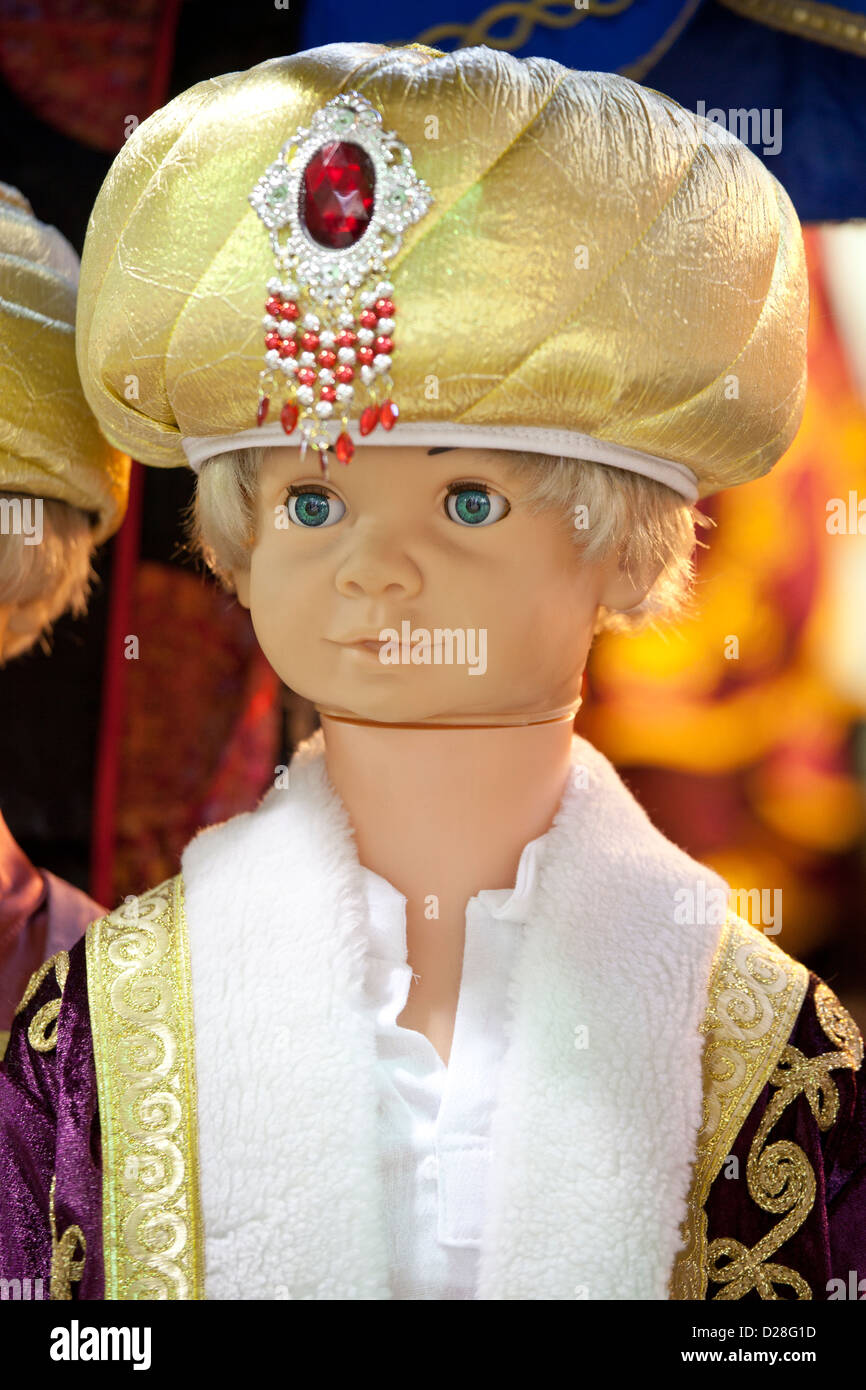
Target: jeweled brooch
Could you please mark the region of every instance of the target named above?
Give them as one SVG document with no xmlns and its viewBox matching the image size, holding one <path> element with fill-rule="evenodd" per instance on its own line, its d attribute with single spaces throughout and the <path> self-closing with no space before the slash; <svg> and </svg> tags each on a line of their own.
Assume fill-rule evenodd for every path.
<svg viewBox="0 0 866 1390">
<path fill-rule="evenodd" d="M 360 92 L 351 91 L 335 96 L 289 138 L 248 197 L 269 231 L 278 273 L 267 282 L 264 367 L 260 373 L 257 424 L 262 426 L 274 401 L 279 406 L 281 424 L 288 436 L 299 426 L 305 445 L 318 449 L 323 472 L 328 448 L 333 446 L 340 463 L 348 464 L 355 450 L 347 429 L 359 379 L 366 396 L 357 427 L 364 437 L 379 425 L 390 431 L 399 416 L 391 378 L 396 310 L 386 264 L 400 249 L 404 229 L 425 215 L 434 200 L 427 184 L 416 174 L 409 149 L 392 132 L 381 131 L 382 115 Z M 334 442 L 330 430 L 336 418 L 341 431 Z"/>
</svg>

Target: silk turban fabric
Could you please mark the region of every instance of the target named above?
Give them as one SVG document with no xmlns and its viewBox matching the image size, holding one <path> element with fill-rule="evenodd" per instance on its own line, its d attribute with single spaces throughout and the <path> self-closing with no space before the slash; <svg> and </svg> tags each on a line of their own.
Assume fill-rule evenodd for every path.
<svg viewBox="0 0 866 1390">
<path fill-rule="evenodd" d="M 804 398 L 808 288 L 798 216 L 782 187 L 744 143 L 664 96 L 617 75 L 570 70 L 547 58 L 517 58 L 481 45 L 446 54 L 424 47 L 337 42 L 194 85 L 140 125 L 117 157 L 94 206 L 83 255 L 78 318 L 79 363 L 85 392 L 109 439 L 147 464 L 185 464 L 184 442 L 217 436 L 223 448 L 255 426 L 266 281 L 275 273 L 270 241 L 247 196 L 288 137 L 337 92 L 357 90 L 382 111 L 384 129 L 396 131 L 435 198 L 431 209 L 407 231 L 388 272 L 399 314 L 392 374 L 401 416 L 388 442 L 396 444 L 404 422 L 549 429 L 669 461 L 692 471 L 698 497 L 765 474 L 787 448 L 799 425 Z"/>
<path fill-rule="evenodd" d="M 0 183 L 0 489 L 4 491 L 61 500 L 94 515 L 94 541 L 109 537 L 122 522 L 127 499 L 130 460 L 109 446 L 84 398 L 75 357 L 75 314 L 79 264 L 76 252 L 57 230 L 36 220 L 28 200 L 16 189 Z"/>
</svg>

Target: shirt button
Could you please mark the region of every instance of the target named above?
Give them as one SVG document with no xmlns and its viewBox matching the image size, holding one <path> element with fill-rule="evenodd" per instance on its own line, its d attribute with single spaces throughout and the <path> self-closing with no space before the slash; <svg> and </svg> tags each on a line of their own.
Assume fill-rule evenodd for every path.
<svg viewBox="0 0 866 1390">
<path fill-rule="evenodd" d="M 421 1178 L 427 1180 L 435 1180 L 438 1175 L 438 1161 L 435 1154 L 427 1154 L 420 1164 L 418 1171 Z"/>
</svg>

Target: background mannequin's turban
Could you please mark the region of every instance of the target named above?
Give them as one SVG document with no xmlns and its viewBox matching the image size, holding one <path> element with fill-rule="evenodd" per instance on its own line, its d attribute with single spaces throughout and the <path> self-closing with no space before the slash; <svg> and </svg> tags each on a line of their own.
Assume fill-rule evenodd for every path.
<svg viewBox="0 0 866 1390">
<path fill-rule="evenodd" d="M 110 440 L 146 463 L 175 466 L 254 438 L 265 282 L 275 273 L 270 240 L 247 196 L 288 137 L 339 91 L 358 90 L 383 112 L 383 125 L 407 144 L 435 202 L 409 229 L 388 271 L 399 312 L 392 379 L 401 417 L 388 439 L 377 429 L 370 443 L 470 443 L 441 426 L 487 426 L 483 440 L 539 451 L 597 458 L 661 477 L 692 498 L 757 477 L 771 468 L 797 433 L 805 391 L 807 283 L 800 224 L 787 194 L 756 156 L 724 129 L 686 111 L 669 98 L 616 75 L 569 70 L 553 61 L 476 47 L 443 54 L 428 48 L 340 42 L 199 83 L 143 122 L 117 158 L 95 203 L 84 251 L 78 322 L 79 365 L 88 398 Z"/>
<path fill-rule="evenodd" d="M 84 397 L 76 363 L 74 331 L 79 261 L 73 248 L 56 229 L 37 221 L 26 198 L 16 189 L 0 183 L 0 490 L 63 501 L 93 515 L 95 542 L 110 536 L 122 522 L 127 499 L 129 459 L 117 453 L 102 436 Z"/>
</svg>

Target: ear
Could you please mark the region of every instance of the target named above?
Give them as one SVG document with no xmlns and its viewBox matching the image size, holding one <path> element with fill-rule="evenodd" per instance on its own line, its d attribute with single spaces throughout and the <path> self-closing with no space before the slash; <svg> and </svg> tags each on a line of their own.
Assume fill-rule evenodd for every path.
<svg viewBox="0 0 866 1390">
<path fill-rule="evenodd" d="M 250 582 L 250 569 L 248 568 L 231 571 L 231 578 L 234 585 L 237 598 L 239 603 L 245 608 L 249 610 L 250 604 L 249 600 Z"/>
<path fill-rule="evenodd" d="M 614 556 L 607 566 L 599 599 L 600 604 L 610 609 L 623 612 L 633 609 L 645 598 L 663 568 L 663 561 L 654 562 L 641 574 L 631 576 L 619 567 L 619 556 Z"/>
</svg>

